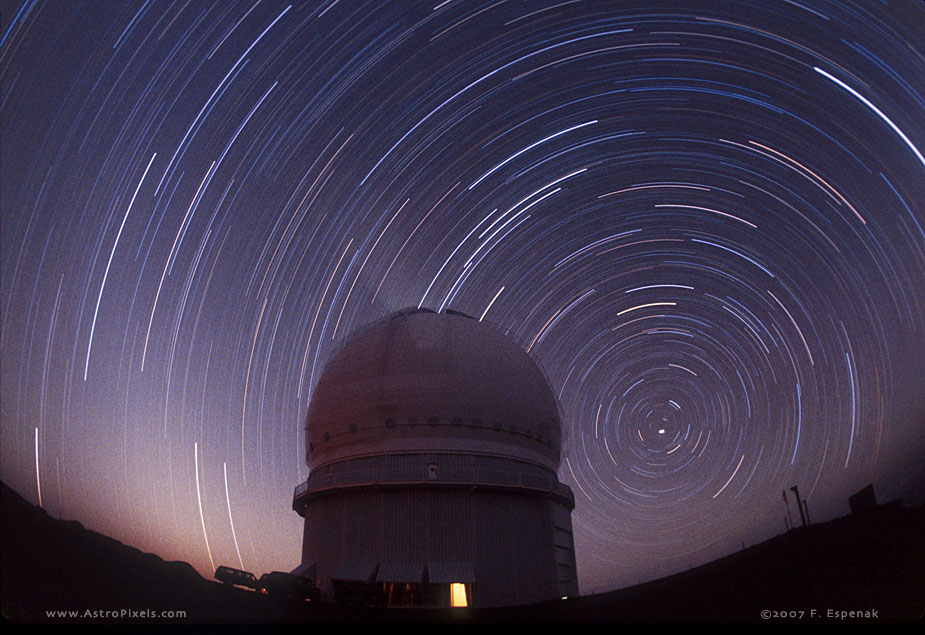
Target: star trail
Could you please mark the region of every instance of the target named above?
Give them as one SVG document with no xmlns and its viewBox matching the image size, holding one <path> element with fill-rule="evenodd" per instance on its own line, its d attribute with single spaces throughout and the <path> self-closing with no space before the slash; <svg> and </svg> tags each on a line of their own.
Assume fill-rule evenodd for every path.
<svg viewBox="0 0 925 635">
<path fill-rule="evenodd" d="M 259 572 L 293 569 L 299 562 L 302 524 L 291 508 L 292 489 L 307 477 L 303 426 L 309 400 L 326 361 L 355 329 L 404 307 L 460 310 L 511 335 L 541 364 L 561 402 L 565 436 L 560 478 L 575 491 L 574 529 L 581 591 L 626 586 L 706 562 L 784 531 L 782 491 L 798 484 L 815 521 L 847 513 L 847 496 L 873 481 L 879 499 L 922 497 L 925 432 L 925 7 L 918 1 L 870 2 L 764 0 L 731 2 L 447 1 L 389 3 L 165 0 L 68 2 L 4 1 L 0 42 L 2 257 L 2 479 L 53 516 L 70 519 L 168 560 L 186 560 L 208 578 L 219 563 Z"/>
</svg>

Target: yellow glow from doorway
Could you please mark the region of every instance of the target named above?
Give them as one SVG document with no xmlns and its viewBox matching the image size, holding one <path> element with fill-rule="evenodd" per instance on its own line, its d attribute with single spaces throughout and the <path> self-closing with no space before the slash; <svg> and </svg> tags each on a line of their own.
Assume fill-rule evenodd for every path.
<svg viewBox="0 0 925 635">
<path fill-rule="evenodd" d="M 461 583 L 450 583 L 451 605 L 453 607 L 464 607 L 468 606 L 466 593 L 465 584 Z"/>
</svg>

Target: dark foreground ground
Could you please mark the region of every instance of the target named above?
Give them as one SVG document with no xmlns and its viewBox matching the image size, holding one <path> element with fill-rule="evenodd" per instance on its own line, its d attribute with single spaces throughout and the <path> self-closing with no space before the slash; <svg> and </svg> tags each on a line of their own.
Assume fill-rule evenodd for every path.
<svg viewBox="0 0 925 635">
<path fill-rule="evenodd" d="M 187 563 L 165 561 L 83 528 L 79 523 L 55 520 L 2 485 L 2 559 L 0 563 L 0 597 L 4 619 L 20 623 L 346 623 L 811 623 L 906 623 L 922 620 L 925 615 L 925 509 L 887 505 L 867 515 L 846 517 L 785 534 L 709 564 L 670 577 L 618 591 L 530 606 L 489 609 L 397 610 L 345 607 L 332 603 L 298 604 L 205 580 Z"/>
</svg>

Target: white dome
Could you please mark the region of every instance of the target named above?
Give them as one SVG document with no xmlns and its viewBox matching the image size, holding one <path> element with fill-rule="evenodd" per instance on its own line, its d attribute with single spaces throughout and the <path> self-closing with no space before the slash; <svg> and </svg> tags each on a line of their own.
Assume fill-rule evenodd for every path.
<svg viewBox="0 0 925 635">
<path fill-rule="evenodd" d="M 312 470 L 333 462 L 373 455 L 444 452 L 493 455 L 529 460 L 557 471 L 561 441 L 561 427 L 557 401 L 537 363 L 514 342 L 493 328 L 456 312 L 440 314 L 424 310 L 406 310 L 379 321 L 355 334 L 328 363 L 313 394 L 307 416 L 307 461 Z"/>
</svg>

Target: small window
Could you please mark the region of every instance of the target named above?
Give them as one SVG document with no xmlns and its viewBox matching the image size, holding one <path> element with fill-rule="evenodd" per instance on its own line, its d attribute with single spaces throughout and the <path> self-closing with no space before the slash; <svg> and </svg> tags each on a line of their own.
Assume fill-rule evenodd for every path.
<svg viewBox="0 0 925 635">
<path fill-rule="evenodd" d="M 395 419 L 391 418 L 387 418 L 385 421 L 385 427 L 390 429 L 395 427 L 396 423 Z"/>
<path fill-rule="evenodd" d="M 349 425 L 349 432 L 352 434 L 357 434 L 358 432 L 358 428 L 357 424 L 354 423 Z"/>
<path fill-rule="evenodd" d="M 329 442 L 330 438 L 330 434 L 326 432 L 325 432 L 323 436 L 324 443 L 325 442 Z"/>
</svg>

